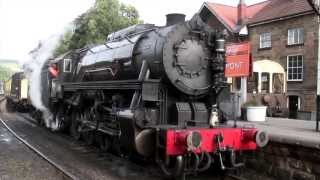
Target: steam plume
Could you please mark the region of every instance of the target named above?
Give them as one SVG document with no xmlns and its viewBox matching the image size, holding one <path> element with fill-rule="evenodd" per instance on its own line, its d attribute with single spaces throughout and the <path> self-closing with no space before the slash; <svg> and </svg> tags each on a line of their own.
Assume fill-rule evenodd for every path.
<svg viewBox="0 0 320 180">
<path fill-rule="evenodd" d="M 41 111 L 42 111 L 45 122 L 46 127 L 55 130 L 57 127 L 52 118 L 52 114 L 49 109 L 46 108 L 42 101 L 41 72 L 41 70 L 45 63 L 47 59 L 51 57 L 53 51 L 57 44 L 59 40 L 60 35 L 56 35 L 52 36 L 46 40 L 39 43 L 38 47 L 30 52 L 28 60 L 23 63 L 23 68 L 27 77 L 29 81 L 29 96 L 32 103 L 34 107 Z"/>
</svg>

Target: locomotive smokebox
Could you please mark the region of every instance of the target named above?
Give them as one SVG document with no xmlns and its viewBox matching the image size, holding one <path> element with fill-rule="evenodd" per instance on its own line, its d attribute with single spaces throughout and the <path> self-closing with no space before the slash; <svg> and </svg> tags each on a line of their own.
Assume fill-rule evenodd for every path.
<svg viewBox="0 0 320 180">
<path fill-rule="evenodd" d="M 185 22 L 185 17 L 187 17 L 183 14 L 175 13 L 171 13 L 173 14 L 167 14 L 166 17 L 167 18 L 166 21 L 166 26 L 170 26 L 176 24 Z"/>
</svg>

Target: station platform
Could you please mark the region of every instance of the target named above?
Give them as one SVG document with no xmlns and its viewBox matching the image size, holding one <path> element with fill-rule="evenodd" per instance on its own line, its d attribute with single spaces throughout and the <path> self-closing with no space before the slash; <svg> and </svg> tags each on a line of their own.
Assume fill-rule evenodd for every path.
<svg viewBox="0 0 320 180">
<path fill-rule="evenodd" d="M 258 122 L 238 121 L 236 122 L 237 126 L 242 127 L 251 127 L 253 126 L 261 130 L 265 131 L 269 134 L 269 138 L 271 142 L 275 142 L 287 144 L 300 145 L 306 147 L 320 149 L 320 132 L 316 131 L 316 121 L 309 121 L 292 119 L 278 118 L 273 118 L 267 117 L 265 122 Z M 228 123 L 230 125 L 234 125 L 234 121 L 229 120 Z"/>
</svg>

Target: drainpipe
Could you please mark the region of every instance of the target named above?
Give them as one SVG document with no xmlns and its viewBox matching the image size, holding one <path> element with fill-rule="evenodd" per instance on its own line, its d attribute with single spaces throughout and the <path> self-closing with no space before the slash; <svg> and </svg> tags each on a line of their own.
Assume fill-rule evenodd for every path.
<svg viewBox="0 0 320 180">
<path fill-rule="evenodd" d="M 269 92 L 270 94 L 273 93 L 273 85 L 272 87 L 273 83 L 273 73 L 270 73 L 269 76 Z"/>
<path fill-rule="evenodd" d="M 316 131 L 319 131 L 320 112 L 320 44 L 319 46 L 320 40 L 320 18 L 318 15 L 317 19 L 318 27 L 318 54 L 317 71 L 317 97 L 316 102 L 317 100 L 316 107 Z"/>
<path fill-rule="evenodd" d="M 237 100 L 241 100 L 240 101 L 238 109 L 238 118 L 241 114 L 241 105 L 247 101 L 247 77 L 241 77 L 241 86 L 240 95 L 240 99 Z"/>
</svg>

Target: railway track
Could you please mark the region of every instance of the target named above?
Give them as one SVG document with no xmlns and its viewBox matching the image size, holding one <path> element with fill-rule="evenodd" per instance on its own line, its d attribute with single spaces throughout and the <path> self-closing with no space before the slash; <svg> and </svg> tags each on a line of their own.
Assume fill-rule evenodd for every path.
<svg viewBox="0 0 320 180">
<path fill-rule="evenodd" d="M 158 180 L 162 180 L 163 178 L 160 173 L 158 168 L 152 164 L 149 164 L 148 168 L 138 162 L 132 162 L 124 157 L 122 158 L 111 154 L 107 152 L 103 152 L 93 145 L 88 145 L 81 141 L 75 141 L 70 137 L 63 133 L 59 133 L 51 132 L 44 128 L 38 125 L 36 121 L 25 114 L 17 113 L 4 113 L 0 115 L 0 119 L 5 122 L 10 129 L 36 149 L 42 153 L 46 157 L 54 162 L 58 162 L 59 169 L 63 170 L 68 173 L 75 178 L 73 178 L 66 175 L 67 179 L 91 180 L 102 180 L 106 179 L 111 180 L 118 180 L 129 179 L 146 180 L 151 179 Z"/>
<path fill-rule="evenodd" d="M 236 175 L 227 174 L 224 178 L 224 180 L 248 180 L 246 179 Z"/>
<path fill-rule="evenodd" d="M 77 180 L 80 179 L 76 177 L 76 176 L 69 172 L 61 166 L 49 158 L 32 145 L 25 140 L 16 133 L 0 118 L 0 121 L 7 130 L 16 138 L 25 145 L 31 150 L 34 152 L 40 157 L 46 161 L 58 170 L 63 175 L 63 179 Z"/>
<path fill-rule="evenodd" d="M 147 169 L 141 165 L 133 165 L 127 159 L 115 158 L 106 154 L 99 154 L 95 155 L 97 151 L 87 152 L 85 147 L 83 152 L 80 144 L 75 146 L 71 145 L 64 149 L 61 149 L 62 144 L 52 143 L 55 142 L 55 137 L 69 138 L 62 134 L 51 133 L 47 130 L 42 132 L 49 132 L 45 134 L 35 130 L 45 130 L 40 127 L 37 127 L 37 122 L 26 115 L 18 113 L 14 115 L 12 114 L 2 115 L 0 118 L 0 123 L 15 137 L 47 162 L 57 169 L 64 178 L 63 179 L 108 179 L 112 180 L 133 179 L 137 179 L 141 180 L 152 179 L 167 180 L 151 167 Z M 207 180 L 211 179 L 224 180 L 245 180 L 241 178 L 233 175 L 227 175 L 224 177 L 214 175 L 213 177 L 210 173 L 202 176 L 191 176 L 186 179 L 191 180 Z M 72 159 L 72 154 L 77 157 Z M 68 143 L 74 143 L 67 141 L 63 144 Z M 38 136 L 31 135 L 33 134 L 38 134 Z M 53 149 L 53 151 L 47 149 Z"/>
</svg>

